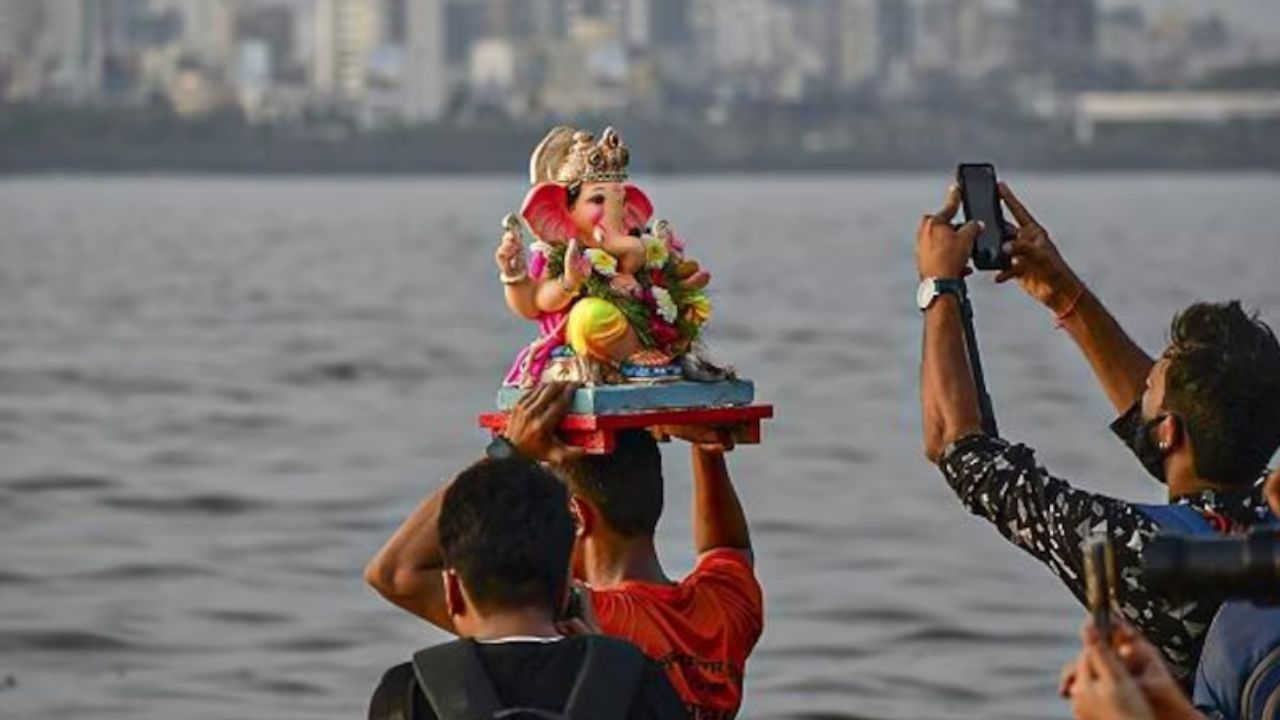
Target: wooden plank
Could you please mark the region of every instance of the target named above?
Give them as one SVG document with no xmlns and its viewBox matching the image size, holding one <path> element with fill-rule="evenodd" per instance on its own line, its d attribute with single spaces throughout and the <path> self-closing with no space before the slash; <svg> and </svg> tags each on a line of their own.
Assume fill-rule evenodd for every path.
<svg viewBox="0 0 1280 720">
<path fill-rule="evenodd" d="M 658 408 L 677 409 L 690 409 L 716 407 L 744 407 L 754 403 L 754 383 L 749 380 L 729 380 L 720 382 L 706 383 L 683 381 L 649 384 L 608 385 L 580 388 L 574 394 L 570 412 L 583 415 L 599 415 L 647 411 Z M 504 387 L 497 394 L 497 408 L 502 411 L 510 410 L 527 390 L 514 387 Z"/>
<path fill-rule="evenodd" d="M 758 444 L 761 440 L 761 421 L 773 417 L 773 405 L 762 404 L 740 407 L 660 409 L 637 412 L 601 415 L 570 414 L 565 417 L 558 428 L 563 439 L 570 445 L 583 448 L 590 454 L 606 454 L 615 448 L 615 433 L 620 430 L 652 427 L 662 425 L 711 425 L 731 428 L 736 442 L 743 444 Z M 506 427 L 509 414 L 502 412 L 483 413 L 479 418 L 479 425 L 495 434 L 501 433 Z"/>
</svg>

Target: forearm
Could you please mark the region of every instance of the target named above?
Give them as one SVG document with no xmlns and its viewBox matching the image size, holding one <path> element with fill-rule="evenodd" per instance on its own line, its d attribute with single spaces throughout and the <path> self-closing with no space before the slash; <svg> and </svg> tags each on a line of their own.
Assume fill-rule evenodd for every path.
<svg viewBox="0 0 1280 720">
<path fill-rule="evenodd" d="M 518 315 L 527 319 L 537 319 L 540 314 L 536 299 L 538 285 L 533 280 L 526 277 L 522 282 L 511 284 L 504 284 L 504 295 L 509 308 Z"/>
<path fill-rule="evenodd" d="M 439 540 L 438 519 L 444 495 L 450 484 L 446 483 L 424 500 L 393 534 L 367 565 L 365 571 L 366 582 L 388 601 L 446 630 L 452 630 L 452 624 L 445 605 L 441 575 L 444 561 Z"/>
<path fill-rule="evenodd" d="M 1125 412 L 1141 397 L 1153 360 L 1129 336 L 1096 296 L 1082 285 L 1081 294 L 1075 308 L 1062 319 L 1062 325 L 1079 347 L 1117 412 Z"/>
<path fill-rule="evenodd" d="M 718 548 L 727 548 L 750 551 L 751 547 L 748 525 L 740 502 L 729 476 L 723 450 L 709 449 L 694 445 L 692 449 L 693 479 L 692 519 L 695 550 L 699 554 Z"/>
<path fill-rule="evenodd" d="M 560 311 L 569 306 L 576 297 L 576 294 L 571 293 L 562 286 L 560 278 L 541 281 L 538 285 L 536 291 L 536 308 L 543 313 L 552 313 Z"/>
<path fill-rule="evenodd" d="M 925 313 L 921 388 L 924 439 L 926 456 L 936 464 L 947 445 L 966 435 L 979 432 L 981 428 L 981 414 L 976 390 L 965 346 L 958 298 L 951 293 L 938 297 Z"/>
</svg>

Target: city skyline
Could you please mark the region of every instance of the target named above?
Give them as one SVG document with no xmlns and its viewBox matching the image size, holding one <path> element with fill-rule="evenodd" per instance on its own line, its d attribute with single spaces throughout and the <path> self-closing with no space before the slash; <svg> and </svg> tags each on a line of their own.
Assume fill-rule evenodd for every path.
<svg viewBox="0 0 1280 720">
<path fill-rule="evenodd" d="M 678 100 L 684 107 L 718 109 L 745 102 L 791 106 L 839 101 L 908 102 L 948 83 L 1017 79 L 1028 96 L 1064 92 L 1188 87 L 1217 69 L 1276 58 L 1280 48 L 1240 30 L 1243 14 L 1264 11 L 1266 6 L 1241 0 L 1198 13 L 1136 0 L 263 0 L 49 0 L 37 6 L 24 0 L 0 0 L 0 102 L 135 103 L 164 99 L 181 116 L 197 116 L 236 107 L 255 123 L 281 122 L 319 110 L 350 115 L 362 126 L 430 122 L 477 110 L 516 116 L 652 110 Z"/>
</svg>

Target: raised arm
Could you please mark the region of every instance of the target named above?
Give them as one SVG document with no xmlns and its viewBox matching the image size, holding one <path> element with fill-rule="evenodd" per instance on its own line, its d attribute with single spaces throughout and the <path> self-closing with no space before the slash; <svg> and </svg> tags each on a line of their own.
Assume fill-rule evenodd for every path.
<svg viewBox="0 0 1280 720">
<path fill-rule="evenodd" d="M 691 517 L 695 552 L 699 555 L 716 549 L 727 549 L 741 551 L 749 561 L 753 558 L 748 525 L 744 512 L 729 475 L 725 455 L 733 446 L 731 430 L 702 426 L 664 426 L 656 429 L 662 434 L 687 440 L 691 445 L 693 488 L 691 504 Z"/>
<path fill-rule="evenodd" d="M 933 462 L 937 462 L 946 446 L 967 435 L 980 432 L 981 416 L 976 389 L 964 343 L 959 302 L 955 294 L 946 293 L 936 297 L 924 313 L 924 331 L 921 378 L 921 393 L 925 454 Z M 922 219 L 917 236 L 917 265 L 921 278 L 959 279 L 965 273 L 972 246 L 979 231 L 978 223 L 969 223 L 957 232 L 949 225 L 959 206 L 958 190 L 952 185 L 942 209 Z"/>
<path fill-rule="evenodd" d="M 438 530 L 439 513 L 448 484 L 446 483 L 418 506 L 365 567 L 365 580 L 388 601 L 452 633 L 454 628 L 445 603 L 441 573 L 444 561 Z M 529 459 L 558 460 L 574 456 L 580 451 L 565 446 L 554 436 L 554 429 L 568 409 L 576 386 L 565 384 L 544 384 L 523 396 L 512 410 L 504 436 L 519 454 Z"/>
<path fill-rule="evenodd" d="M 725 548 L 744 551 L 750 556 L 751 546 L 749 531 L 744 512 L 728 473 L 724 445 L 694 445 L 692 449 L 693 479 L 692 514 L 694 549 L 699 555 L 714 549 Z"/>
<path fill-rule="evenodd" d="M 581 255 L 577 240 L 571 241 L 566 251 L 565 270 L 559 278 L 546 278 L 541 273 L 536 279 L 531 273 L 517 227 L 509 226 L 504 232 L 498 248 L 495 252 L 495 262 L 499 269 L 499 278 L 503 285 L 505 299 L 512 312 L 527 319 L 535 320 L 544 314 L 557 312 L 569 306 L 579 293 L 588 271 L 582 267 Z M 571 262 L 569 258 L 579 258 Z"/>
<path fill-rule="evenodd" d="M 1000 187 L 1001 196 L 1017 223 L 1015 238 L 1005 246 L 1014 259 L 1012 269 L 999 273 L 997 283 L 1015 278 L 1027 293 L 1054 313 L 1061 327 L 1066 330 L 1081 350 L 1116 411 L 1121 413 L 1127 410 L 1140 398 L 1153 361 L 1129 336 L 1096 296 L 1082 282 L 1062 257 L 1046 231 L 1004 183 Z"/>
<path fill-rule="evenodd" d="M 441 574 L 444 562 L 439 542 L 438 523 L 440 508 L 449 484 L 446 483 L 425 499 L 399 527 L 365 567 L 365 581 L 388 601 L 416 615 L 449 632 L 455 631 L 445 603 L 443 582 Z"/>
</svg>

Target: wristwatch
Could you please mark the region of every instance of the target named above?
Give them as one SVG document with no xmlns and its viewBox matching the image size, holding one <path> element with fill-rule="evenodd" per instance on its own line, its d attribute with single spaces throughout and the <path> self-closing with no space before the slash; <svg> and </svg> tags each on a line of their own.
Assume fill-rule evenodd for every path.
<svg viewBox="0 0 1280 720">
<path fill-rule="evenodd" d="M 485 454 L 489 459 L 496 460 L 507 460 L 523 457 L 513 443 L 504 436 L 498 434 L 489 444 L 485 450 Z"/>
<path fill-rule="evenodd" d="M 965 287 L 963 281 L 955 278 L 937 278 L 927 277 L 919 284 L 917 295 L 917 307 L 922 312 L 926 311 L 933 303 L 937 297 L 945 293 L 953 293 L 962 300 L 964 299 Z"/>
</svg>

